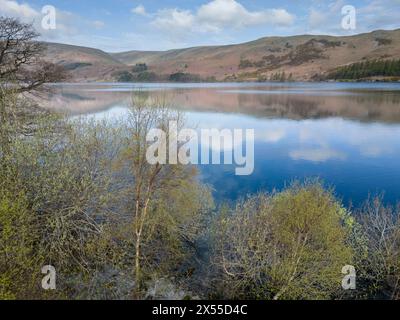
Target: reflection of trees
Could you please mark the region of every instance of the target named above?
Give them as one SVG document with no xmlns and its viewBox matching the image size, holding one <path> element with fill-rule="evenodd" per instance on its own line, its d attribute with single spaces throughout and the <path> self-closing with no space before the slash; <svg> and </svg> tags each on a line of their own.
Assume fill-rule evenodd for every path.
<svg viewBox="0 0 400 320">
<path fill-rule="evenodd" d="M 104 92 L 75 91 L 70 89 L 64 90 L 61 93 L 49 94 L 46 98 L 41 100 L 40 104 L 44 107 L 61 111 L 65 111 L 72 114 L 82 114 L 95 113 L 105 111 L 117 105 L 122 105 L 127 104 L 130 96 L 124 93 Z"/>
<path fill-rule="evenodd" d="M 400 94 L 393 91 L 383 91 L 375 92 L 371 91 L 343 92 L 337 93 L 333 92 L 318 92 L 290 93 L 267 91 L 259 93 L 248 93 L 244 91 L 221 91 L 225 89 L 200 88 L 178 88 L 180 89 L 157 90 L 153 91 L 145 90 L 139 92 L 146 98 L 154 95 L 166 97 L 169 101 L 173 101 L 176 108 L 184 110 L 212 112 L 241 113 L 261 117 L 272 117 L 294 119 L 316 119 L 332 117 L 339 117 L 367 122 L 374 121 L 400 123 Z M 79 87 L 63 89 L 63 95 L 51 97 L 48 106 L 56 106 L 77 113 L 93 113 L 106 110 L 114 106 L 124 104 L 129 100 L 129 92 L 82 91 L 77 91 Z"/>
<path fill-rule="evenodd" d="M 271 117 L 286 117 L 292 119 L 315 119 L 331 117 L 339 117 L 355 119 L 362 121 L 373 121 L 396 122 L 400 122 L 400 95 L 381 93 L 383 94 L 366 94 L 365 96 L 355 95 L 331 96 L 306 96 L 287 94 L 256 95 L 242 94 L 238 94 L 238 102 L 241 112 L 253 114 L 260 116 Z"/>
</svg>

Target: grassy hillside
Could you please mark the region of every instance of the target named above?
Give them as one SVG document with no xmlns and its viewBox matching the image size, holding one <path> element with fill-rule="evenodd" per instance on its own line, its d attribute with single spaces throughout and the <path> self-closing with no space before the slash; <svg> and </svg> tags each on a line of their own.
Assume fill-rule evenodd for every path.
<svg viewBox="0 0 400 320">
<path fill-rule="evenodd" d="M 122 71 L 131 72 L 131 67 L 137 64 L 146 64 L 149 72 L 159 80 L 175 79 L 174 74 L 184 74 L 187 79 L 195 78 L 208 79 L 214 78 L 220 81 L 246 81 L 269 80 L 279 74 L 284 73 L 293 80 L 309 80 L 323 78 L 337 68 L 359 62 L 377 60 L 400 59 L 400 30 L 392 31 L 375 31 L 370 33 L 344 37 L 307 35 L 286 37 L 269 37 L 242 44 L 222 46 L 198 47 L 184 49 L 164 51 L 134 51 L 110 54 L 97 50 L 72 46 L 62 47 L 53 44 L 49 44 L 49 57 L 57 60 L 72 67 L 76 67 L 81 72 L 73 72 L 80 77 L 87 76 L 100 80 L 117 79 L 117 74 Z M 95 68 L 79 63 L 92 63 L 103 67 Z M 133 76 L 132 79 L 141 79 L 141 76 Z"/>
<path fill-rule="evenodd" d="M 74 80 L 78 81 L 87 80 L 113 80 L 112 73 L 126 66 L 125 65 L 107 53 L 97 49 L 63 44 L 51 43 L 46 43 L 47 51 L 46 60 L 62 65 L 68 71 L 69 71 Z"/>
</svg>

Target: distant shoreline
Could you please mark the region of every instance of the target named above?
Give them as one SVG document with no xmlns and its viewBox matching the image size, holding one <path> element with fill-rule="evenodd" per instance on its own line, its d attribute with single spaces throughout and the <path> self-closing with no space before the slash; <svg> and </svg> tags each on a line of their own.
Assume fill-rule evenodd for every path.
<svg viewBox="0 0 400 320">
<path fill-rule="evenodd" d="M 293 83 L 400 83 L 400 79 L 398 80 L 367 80 L 363 79 L 357 80 L 337 80 L 315 81 L 310 80 L 294 81 L 250 81 L 252 80 L 244 81 L 212 81 L 190 82 L 181 82 L 165 81 L 143 82 L 123 82 L 103 80 L 99 81 L 83 81 L 79 80 L 61 83 L 51 83 L 54 84 L 156 84 L 160 83 L 165 84 L 228 84 L 233 83 L 237 84 L 242 83 L 263 84 L 274 83 L 288 84 Z"/>
</svg>

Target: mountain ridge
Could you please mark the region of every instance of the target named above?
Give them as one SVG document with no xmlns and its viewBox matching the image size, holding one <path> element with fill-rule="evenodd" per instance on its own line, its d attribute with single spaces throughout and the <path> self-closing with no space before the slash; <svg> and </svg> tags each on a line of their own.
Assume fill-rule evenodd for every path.
<svg viewBox="0 0 400 320">
<path fill-rule="evenodd" d="M 275 74 L 282 74 L 291 75 L 291 79 L 301 81 L 310 81 L 338 67 L 359 62 L 377 59 L 400 59 L 400 29 L 393 30 L 377 30 L 367 33 L 344 36 L 316 35 L 309 34 L 284 37 L 265 37 L 244 43 L 212 46 L 202 46 L 162 51 L 144 51 L 136 50 L 114 53 L 110 53 L 94 48 L 53 43 L 47 43 L 46 60 L 65 66 L 70 70 L 74 81 L 117 81 L 121 79 L 121 75 L 127 76 L 131 75 L 133 79 L 139 79 L 132 68 L 137 64 L 146 65 L 146 70 L 141 70 L 150 78 L 142 78 L 157 81 L 163 80 L 167 81 L 171 79 L 171 75 L 178 74 L 193 75 L 193 79 L 207 81 L 253 81 L 268 80 Z"/>
</svg>

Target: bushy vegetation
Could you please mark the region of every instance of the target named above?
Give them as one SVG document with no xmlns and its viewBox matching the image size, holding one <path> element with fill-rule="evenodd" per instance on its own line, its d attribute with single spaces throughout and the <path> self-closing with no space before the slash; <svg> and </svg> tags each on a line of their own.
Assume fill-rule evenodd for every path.
<svg viewBox="0 0 400 320">
<path fill-rule="evenodd" d="M 200 77 L 197 75 L 188 73 L 178 72 L 170 75 L 168 80 L 174 82 L 200 82 L 202 81 Z"/>
<path fill-rule="evenodd" d="M 288 81 L 289 82 L 293 81 L 293 76 L 291 72 L 288 76 L 283 70 L 283 72 L 279 72 L 271 74 L 270 78 L 268 79 L 271 81 L 275 81 L 284 82 Z"/>
<path fill-rule="evenodd" d="M 158 275 L 178 278 L 190 269 L 193 246 L 202 229 L 203 217 L 212 205 L 208 189 L 197 181 L 196 171 L 188 167 L 147 165 L 145 170 L 145 132 L 141 126 L 143 118 L 136 118 L 140 112 L 151 123 L 156 125 L 158 120 L 166 121 L 170 118 L 160 118 L 153 112 L 157 108 L 149 102 L 142 104 L 133 104 L 131 114 L 127 121 L 111 125 L 101 122 L 73 121 L 50 114 L 37 118 L 30 118 L 34 123 L 35 131 L 26 136 L 8 130 L 8 143 L 2 143 L 0 162 L 1 195 L 0 200 L 0 295 L 4 298 L 63 298 L 143 298 L 147 290 L 146 283 Z M 48 293 L 40 288 L 41 268 L 45 265 L 53 265 L 57 271 L 57 291 Z"/>
<path fill-rule="evenodd" d="M 162 79 L 158 75 L 153 72 L 145 71 L 137 73 L 132 73 L 128 71 L 123 71 L 117 74 L 117 81 L 120 82 L 150 82 L 159 81 Z"/>
<path fill-rule="evenodd" d="M 211 81 L 212 83 L 216 79 L 212 77 L 203 80 L 200 76 L 188 73 L 182 73 L 180 72 L 169 75 L 158 75 L 153 72 L 145 71 L 137 73 L 132 73 L 128 71 L 122 71 L 116 75 L 116 80 L 119 82 L 149 82 L 162 81 L 181 82 L 185 83 L 190 82 L 194 82 Z"/>
<path fill-rule="evenodd" d="M 351 232 L 348 213 L 332 195 L 319 184 L 293 185 L 283 192 L 270 195 L 260 194 L 238 204 L 234 210 L 226 215 L 221 215 L 216 234 L 216 259 L 224 278 L 221 284 L 222 295 L 232 298 L 269 299 L 326 299 L 339 297 L 341 292 L 342 266 L 353 264 L 353 251 L 347 240 Z"/>
<path fill-rule="evenodd" d="M 356 214 L 359 225 L 357 232 L 357 242 L 355 243 L 357 263 L 359 274 L 359 289 L 357 294 L 359 298 L 390 299 L 400 299 L 400 207 L 384 206 L 382 197 L 377 197 L 368 201 Z"/>
<path fill-rule="evenodd" d="M 393 40 L 391 39 L 385 38 L 381 38 L 377 37 L 376 39 L 375 37 L 375 40 L 378 44 L 379 46 L 383 46 L 392 44 Z"/>
<path fill-rule="evenodd" d="M 328 299 L 373 298 L 400 299 L 400 208 L 384 207 L 381 198 L 370 200 L 359 212 L 351 213 L 319 182 L 297 183 L 284 190 L 270 194 L 261 193 L 240 201 L 234 207 L 222 206 L 215 208 L 209 187 L 201 183 L 195 167 L 178 165 L 150 164 L 146 161 L 147 133 L 152 128 L 165 129 L 171 119 L 183 127 L 184 119 L 180 113 L 172 110 L 163 99 L 151 99 L 141 94 L 133 96 L 127 119 L 112 122 L 83 119 L 73 120 L 64 115 L 51 113 L 42 109 L 23 93 L 37 93 L 37 89 L 44 90 L 45 79 L 55 79 L 54 69 L 30 62 L 30 67 L 41 73 L 40 82 L 23 82 L 19 76 L 28 71 L 18 69 L 8 73 L 8 63 L 16 64 L 20 41 L 15 41 L 7 57 L 0 61 L 0 228 L 0 299 L 157 299 L 162 298 L 183 299 L 194 298 L 293 299 Z M 57 272 L 57 290 L 45 291 L 41 286 L 41 268 L 46 265 L 53 265 Z M 342 267 L 346 265 L 354 265 L 357 271 L 357 291 L 344 291 L 341 287 L 343 276 Z M 31 25 L 21 25 L 17 20 L 0 21 L 14 29 L 30 35 Z M 31 54 L 39 54 L 33 46 Z"/>
<path fill-rule="evenodd" d="M 330 73 L 327 77 L 328 79 L 343 80 L 356 80 L 374 77 L 400 77 L 400 60 L 373 60 L 369 61 L 361 62 L 341 67 Z"/>
<path fill-rule="evenodd" d="M 255 63 L 251 61 L 248 59 L 241 59 L 239 65 L 239 69 L 245 69 L 255 67 Z"/>
<path fill-rule="evenodd" d="M 93 65 L 91 63 L 75 62 L 76 63 L 72 63 L 64 64 L 63 66 L 66 70 L 71 71 L 81 68 L 83 68 L 88 67 Z"/>
<path fill-rule="evenodd" d="M 0 86 L 0 299 L 57 299 L 142 298 L 146 296 L 146 284 L 159 275 L 182 280 L 193 259 L 188 259 L 193 253 L 193 243 L 200 232 L 203 218 L 212 204 L 207 187 L 200 185 L 193 169 L 188 167 L 146 166 L 144 171 L 144 153 L 134 153 L 138 150 L 145 150 L 146 144 L 143 119 L 157 127 L 169 119 L 169 113 L 162 111 L 163 118 L 156 110 L 169 110 L 160 104 L 146 100 L 132 100 L 130 116 L 119 123 L 91 122 L 87 120 L 72 120 L 65 116 L 44 111 L 20 92 L 37 93 L 36 89 L 47 90 L 40 82 L 28 87 L 25 81 L 18 83 L 18 75 L 22 72 L 18 67 L 14 73 L 3 71 Z M 53 265 L 57 272 L 57 291 L 46 291 L 41 288 L 41 268 L 46 265 Z M 15 55 L 23 39 L 18 39 L 10 50 L 6 46 L 1 70 L 7 70 L 8 63 L 14 64 Z M 16 29 L 15 38 L 25 33 L 30 34 L 31 26 L 19 24 L 17 20 L 6 20 L 3 24 L 9 24 Z M 28 56 L 38 55 L 40 51 L 23 52 Z M 32 70 L 34 65 L 28 61 Z"/>
<path fill-rule="evenodd" d="M 225 208 L 220 212 L 213 227 L 213 247 L 214 277 L 212 294 L 218 298 L 241 299 L 375 299 L 399 299 L 400 287 L 400 237 L 400 211 L 393 208 L 384 206 L 381 198 L 376 198 L 366 202 L 365 206 L 354 214 L 345 209 L 332 193 L 317 182 L 308 182 L 304 184 L 296 183 L 281 192 L 269 194 L 259 194 L 238 202 L 235 208 Z M 342 268 L 347 265 L 354 266 L 356 271 L 356 290 L 345 291 L 342 287 Z"/>
<path fill-rule="evenodd" d="M 118 73 L 117 77 L 117 81 L 120 82 L 134 82 L 135 77 L 134 76 L 131 72 L 127 71 L 123 71 L 119 73 Z"/>
<path fill-rule="evenodd" d="M 148 67 L 146 63 L 137 63 L 136 65 L 132 67 L 132 72 L 137 73 L 143 72 L 148 70 Z"/>
</svg>

